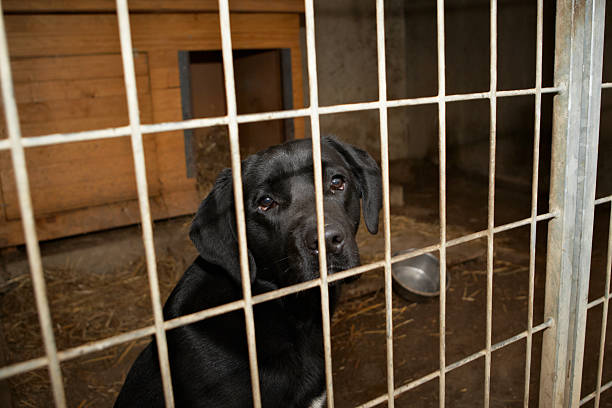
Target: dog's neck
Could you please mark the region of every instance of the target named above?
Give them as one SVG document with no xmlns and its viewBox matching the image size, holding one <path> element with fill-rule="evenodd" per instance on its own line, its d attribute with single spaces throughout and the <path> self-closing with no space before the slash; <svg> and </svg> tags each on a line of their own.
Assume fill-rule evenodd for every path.
<svg viewBox="0 0 612 408">
<path fill-rule="evenodd" d="M 318 322 L 320 325 L 322 313 L 320 313 L 321 305 L 320 289 L 317 287 L 284 296 L 278 300 L 278 303 L 290 316 L 298 321 L 306 323 L 307 321 Z M 278 289 L 280 288 L 273 283 L 262 279 L 256 279 L 252 286 L 253 290 L 253 295 L 256 295 Z M 340 284 L 333 284 L 329 286 L 329 302 L 330 316 L 334 312 L 340 296 Z"/>
<path fill-rule="evenodd" d="M 320 325 L 322 320 L 321 306 L 322 308 L 320 289 L 317 287 L 311 289 L 282 297 L 282 303 L 285 311 L 298 321 L 305 323 L 310 322 Z M 340 293 L 340 288 L 337 284 L 329 287 L 329 307 L 330 317 L 334 313 Z"/>
</svg>

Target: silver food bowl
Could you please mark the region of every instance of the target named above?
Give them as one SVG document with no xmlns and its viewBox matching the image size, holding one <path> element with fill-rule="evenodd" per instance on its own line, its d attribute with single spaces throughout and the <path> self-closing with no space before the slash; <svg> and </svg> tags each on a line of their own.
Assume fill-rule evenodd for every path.
<svg viewBox="0 0 612 408">
<path fill-rule="evenodd" d="M 440 295 L 439 262 L 438 258 L 431 254 L 427 253 L 400 262 L 394 263 L 392 267 L 393 288 L 399 295 L 408 300 L 416 302 L 425 302 Z M 414 249 L 408 249 L 394 254 L 394 256 L 407 253 L 414 251 Z M 446 288 L 448 289 L 450 281 L 450 276 L 447 271 L 446 278 Z"/>
</svg>

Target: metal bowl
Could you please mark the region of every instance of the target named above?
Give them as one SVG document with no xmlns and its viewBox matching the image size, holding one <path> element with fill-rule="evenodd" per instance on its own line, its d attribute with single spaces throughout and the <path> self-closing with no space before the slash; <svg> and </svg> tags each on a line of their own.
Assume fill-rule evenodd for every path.
<svg viewBox="0 0 612 408">
<path fill-rule="evenodd" d="M 416 302 L 425 302 L 440 295 L 439 262 L 438 258 L 431 254 L 427 253 L 400 262 L 394 263 L 392 267 L 393 288 L 399 295 L 408 300 Z M 393 256 L 408 253 L 414 251 L 414 249 L 408 249 L 394 254 Z M 450 276 L 447 271 L 446 278 L 446 288 L 448 289 L 450 281 Z"/>
</svg>

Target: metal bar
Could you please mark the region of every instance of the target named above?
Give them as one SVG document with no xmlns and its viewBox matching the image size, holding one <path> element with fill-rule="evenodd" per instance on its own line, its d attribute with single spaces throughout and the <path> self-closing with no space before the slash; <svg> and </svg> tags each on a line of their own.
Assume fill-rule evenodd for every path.
<svg viewBox="0 0 612 408">
<path fill-rule="evenodd" d="M 534 302 L 535 280 L 536 231 L 537 231 L 536 215 L 537 217 L 539 174 L 539 153 L 541 122 L 541 103 L 542 73 L 543 25 L 543 0 L 537 0 L 537 7 L 536 40 L 536 75 L 535 86 L 536 90 L 535 99 L 534 130 L 531 206 L 530 241 L 528 304 L 527 323 L 526 351 L 525 372 L 524 399 L 523 404 L 524 408 L 528 408 L 529 404 L 532 352 L 532 334 Z"/>
<path fill-rule="evenodd" d="M 143 138 L 140 128 L 139 110 L 131 38 L 129 15 L 127 0 L 116 0 L 122 59 L 123 65 L 131 133 L 131 143 L 133 154 L 143 237 L 154 321 L 156 341 L 166 407 L 170 408 L 174 407 L 174 401 L 166 336 L 163 325 L 163 315 L 158 278 L 148 191 L 143 142 Z"/>
<path fill-rule="evenodd" d="M 395 398 L 406 392 L 411 390 L 440 376 L 440 369 L 403 385 L 395 389 L 394 394 Z M 445 367 L 445 373 L 448 373 L 471 362 L 476 360 L 481 357 L 486 356 L 487 349 L 483 349 L 451 364 Z M 524 331 L 491 346 L 491 350 L 496 351 L 527 337 L 527 331 Z M 368 408 L 373 407 L 387 401 L 387 394 L 384 394 L 357 407 L 358 408 Z M 534 334 L 554 326 L 554 320 L 549 319 L 537 326 L 532 328 L 532 334 Z"/>
<path fill-rule="evenodd" d="M 496 131 L 497 111 L 497 100 L 496 96 L 497 88 L 497 0 L 491 0 L 490 5 L 490 108 L 490 132 L 489 165 L 488 200 L 487 235 L 487 292 L 486 315 L 486 334 L 485 341 L 486 345 L 485 362 L 484 396 L 484 407 L 489 408 L 490 402 L 491 349 L 492 333 L 493 274 L 494 236 L 495 180 Z"/>
<path fill-rule="evenodd" d="M 315 25 L 313 0 L 305 0 L 305 12 L 307 55 L 310 102 L 310 110 L 312 145 L 312 153 L 314 172 L 314 177 L 319 257 L 320 285 L 324 352 L 326 381 L 327 403 L 329 408 L 334 408 L 331 350 L 331 333 L 330 326 L 328 282 L 326 256 L 322 176 L 318 92 L 315 38 Z"/>
<path fill-rule="evenodd" d="M 438 89 L 439 150 L 439 200 L 440 246 L 439 251 L 440 257 L 439 262 L 440 266 L 439 275 L 440 288 L 439 303 L 439 403 L 440 408 L 445 408 L 446 338 L 446 275 L 447 271 L 446 256 L 446 162 L 446 102 L 445 97 L 446 93 L 445 70 L 445 25 L 444 0 L 437 0 L 436 22 L 437 32 Z"/>
<path fill-rule="evenodd" d="M 387 109 L 384 103 L 387 99 L 386 62 L 384 11 L 384 0 L 376 0 L 376 9 L 377 46 L 378 64 L 378 77 L 379 99 L 381 103 L 379 108 L 381 160 L 382 174 L 384 233 L 384 271 L 386 335 L 387 381 L 388 408 L 394 408 L 394 400 L 393 396 L 394 388 L 393 349 L 393 313 L 392 298 L 391 249 L 390 209 L 389 166 L 388 126 Z"/>
<path fill-rule="evenodd" d="M 602 83 L 602 88 L 606 89 L 607 88 L 612 88 L 612 83 Z"/>
<path fill-rule="evenodd" d="M 604 296 L 603 296 L 592 301 L 587 304 L 587 309 L 590 309 L 604 303 L 605 299 L 605 293 Z"/>
<path fill-rule="evenodd" d="M 593 392 L 582 399 L 580 401 L 579 405 L 581 406 L 587 403 L 593 399 L 596 395 L 596 391 L 593 391 Z M 612 380 L 601 387 L 600 392 L 602 393 L 606 391 L 611 388 L 612 388 Z"/>
<path fill-rule="evenodd" d="M 608 202 L 612 202 L 612 195 L 604 197 L 595 200 L 594 203 L 596 205 L 602 204 Z"/>
<path fill-rule="evenodd" d="M 553 111 L 553 132 L 551 166 L 551 185 L 549 203 L 551 210 L 560 212 L 560 216 L 549 224 L 546 273 L 545 316 L 554 318 L 556 322 L 554 329 L 544 333 L 542 350 L 539 400 L 541 406 L 565 406 L 564 402 L 570 308 L 567 300 L 571 294 L 572 264 L 571 248 L 575 225 L 573 217 L 575 210 L 576 179 L 569 176 L 579 163 L 572 153 L 577 149 L 571 142 L 579 131 L 579 111 L 575 107 L 579 105 L 580 85 L 579 70 L 572 61 L 582 59 L 581 49 L 578 45 L 582 39 L 582 32 L 574 27 L 574 9 L 572 0 L 557 1 L 555 40 L 555 86 L 562 86 L 567 90 L 554 97 Z M 573 31 L 577 37 L 572 36 Z M 571 170 L 568 163 L 572 164 Z"/>
<path fill-rule="evenodd" d="M 607 255 L 606 276 L 603 308 L 602 315 L 601 332 L 597 380 L 596 394 L 595 399 L 594 408 L 598 408 L 600 403 L 602 376 L 603 378 L 603 367 L 605 347 L 608 315 L 610 292 L 610 285 L 612 270 L 612 205 L 610 209 L 608 242 Z"/>
<path fill-rule="evenodd" d="M 246 231 L 240 155 L 237 114 L 237 106 L 235 90 L 233 60 L 229 9 L 228 0 L 219 0 L 219 8 L 223 63 L 227 106 L 229 135 L 231 155 L 231 161 L 237 229 L 243 297 L 245 303 L 244 309 L 249 361 L 251 380 L 253 403 L 255 408 L 261 408 L 261 398 L 256 348 L 255 329 L 253 310 Z"/>
<path fill-rule="evenodd" d="M 582 83 L 580 127 L 582 139 L 579 143 L 578 152 L 580 161 L 575 176 L 578 180 L 576 223 L 580 227 L 573 250 L 573 271 L 579 275 L 574 279 L 576 283 L 573 289 L 570 316 L 569 358 L 571 370 L 566 388 L 566 403 L 570 406 L 578 406 L 580 399 L 587 317 L 587 309 L 593 233 L 595 188 L 597 173 L 597 159 L 598 151 L 603 55 L 605 8 L 605 0 L 589 0 L 584 7 L 584 36 L 582 68 Z"/>
<path fill-rule="evenodd" d="M 22 140 L 22 144 L 25 148 L 43 146 L 55 144 L 78 142 L 126 136 L 130 134 L 130 126 L 122 126 L 114 128 L 77 132 L 62 133 L 28 137 Z M 345 112 L 379 109 L 382 103 L 388 108 L 439 103 L 439 96 L 388 101 L 384 103 L 377 102 L 357 103 L 319 107 L 319 114 L 331 114 Z M 141 134 L 147 134 L 208 127 L 228 124 L 228 116 L 204 118 L 154 124 L 141 124 Z M 250 114 L 237 115 L 238 123 L 247 123 L 270 120 L 287 119 L 308 116 L 312 115 L 309 108 L 296 109 Z M 488 92 L 456 95 L 448 95 L 444 97 L 446 102 L 451 102 L 484 99 L 490 97 Z M 522 90 L 498 91 L 497 98 L 535 94 L 536 89 L 526 89 Z M 563 88 L 551 87 L 542 89 L 542 94 L 552 94 L 560 92 Z M 10 146 L 8 140 L 0 140 L 0 150 L 8 150 Z"/>
<path fill-rule="evenodd" d="M 603 52 L 603 28 L 604 6 L 601 0 L 578 2 L 570 0 L 558 0 L 557 5 L 555 51 L 555 86 L 567 89 L 555 97 L 553 108 L 553 135 L 550 204 L 550 208 L 561 213 L 549 226 L 545 312 L 545 317 L 554 319 L 556 323 L 554 330 L 546 331 L 543 341 L 540 387 L 540 406 L 577 406 L 579 402 L 587 307 L 587 302 L 594 206 L 601 85 L 601 68 Z"/>
<path fill-rule="evenodd" d="M 17 105 L 14 92 L 9 52 L 4 21 L 4 12 L 0 17 L 0 77 L 6 124 L 8 135 L 7 145 L 10 149 L 18 195 L 19 205 L 24 232 L 33 288 L 46 358 L 48 362 L 48 370 L 52 387 L 55 406 L 60 407 L 66 407 L 66 400 L 60 364 L 57 352 L 51 316 L 42 266 L 41 256 L 37 236 L 29 184 L 24 148 L 21 142 L 22 140 Z"/>
</svg>

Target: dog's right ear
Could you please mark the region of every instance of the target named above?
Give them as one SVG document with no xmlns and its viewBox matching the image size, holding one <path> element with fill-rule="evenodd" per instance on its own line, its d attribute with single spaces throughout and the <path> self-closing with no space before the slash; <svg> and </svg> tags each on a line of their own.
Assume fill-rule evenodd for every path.
<svg viewBox="0 0 612 408">
<path fill-rule="evenodd" d="M 189 235 L 200 255 L 203 259 L 224 269 L 240 284 L 241 279 L 239 253 L 237 240 L 232 175 L 230 168 L 223 170 L 219 175 L 212 190 L 200 205 L 191 225 Z M 249 254 L 250 279 L 252 283 L 255 275 L 255 265 L 253 257 Z"/>
</svg>

